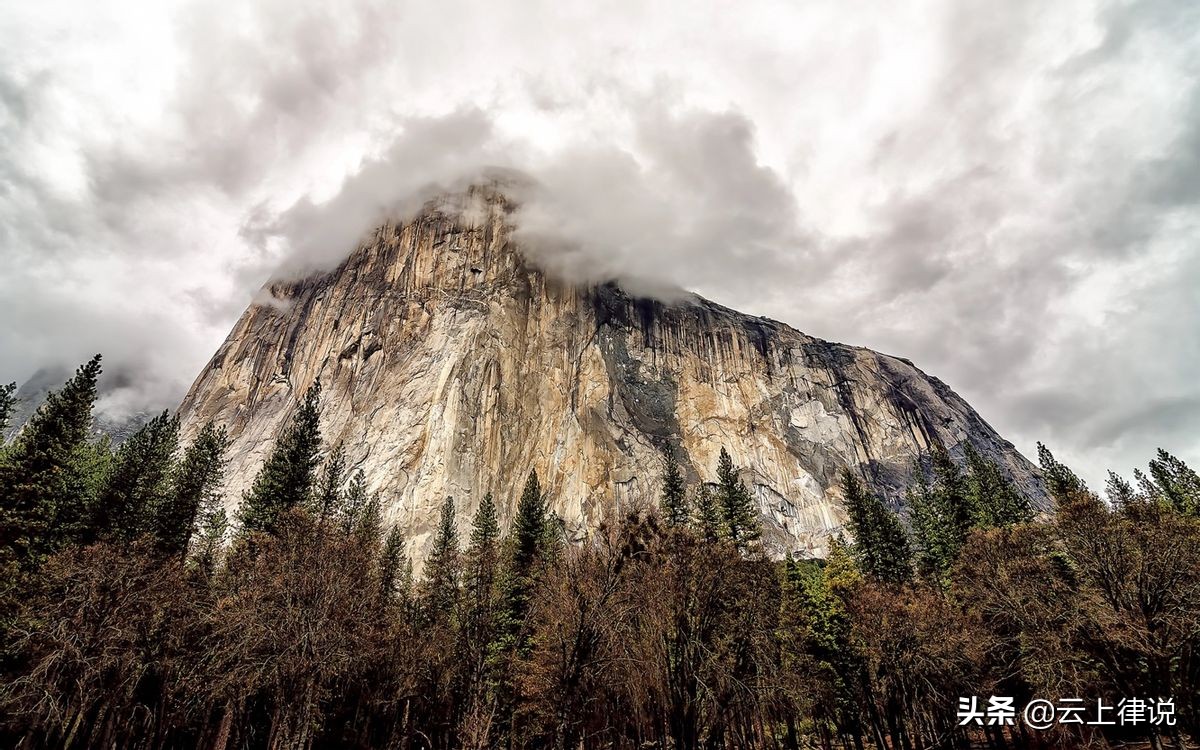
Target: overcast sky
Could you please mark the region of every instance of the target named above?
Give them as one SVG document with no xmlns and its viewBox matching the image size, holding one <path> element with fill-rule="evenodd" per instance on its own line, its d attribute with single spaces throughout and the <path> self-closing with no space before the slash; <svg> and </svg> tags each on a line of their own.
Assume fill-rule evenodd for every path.
<svg viewBox="0 0 1200 750">
<path fill-rule="evenodd" d="M 545 265 L 583 281 L 617 277 L 646 292 L 686 288 L 733 307 L 778 319 L 813 335 L 902 355 L 949 383 L 1030 457 L 1039 438 L 1098 485 L 1109 466 L 1126 473 L 1160 446 L 1200 465 L 1200 3 L 1193 1 L 971 0 L 666 3 L 523 2 L 72 2 L 0 0 L 0 382 L 21 381 L 41 366 L 75 364 L 97 350 L 128 386 L 108 396 L 106 410 L 175 404 L 267 277 L 336 264 L 363 231 L 430 184 L 452 186 L 490 166 L 517 170 L 533 180 L 520 228 Z"/>
</svg>

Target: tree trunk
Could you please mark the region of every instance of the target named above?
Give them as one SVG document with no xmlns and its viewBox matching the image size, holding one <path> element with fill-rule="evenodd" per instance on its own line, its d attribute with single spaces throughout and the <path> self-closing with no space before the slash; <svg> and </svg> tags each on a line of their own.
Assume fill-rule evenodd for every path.
<svg viewBox="0 0 1200 750">
<path fill-rule="evenodd" d="M 233 718 L 233 710 L 230 703 L 226 702 L 223 707 L 221 721 L 217 732 L 213 741 L 212 750 L 225 750 L 231 733 Z"/>
</svg>

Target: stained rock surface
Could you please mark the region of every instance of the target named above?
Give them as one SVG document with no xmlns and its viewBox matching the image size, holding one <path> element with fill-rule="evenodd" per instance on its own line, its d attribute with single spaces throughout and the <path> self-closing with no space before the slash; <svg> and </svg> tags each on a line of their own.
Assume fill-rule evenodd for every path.
<svg viewBox="0 0 1200 750">
<path fill-rule="evenodd" d="M 486 492 L 493 492 L 504 524 L 511 518 L 524 479 L 535 468 L 570 536 L 582 539 L 598 525 L 658 496 L 662 445 L 674 446 L 690 483 L 714 480 L 719 450 L 727 448 L 761 507 L 766 545 L 774 553 L 821 554 L 846 521 L 836 477 L 848 465 L 893 503 L 900 503 L 916 457 L 938 443 L 960 457 L 967 442 L 992 459 L 1039 504 L 1045 499 L 1035 468 L 948 387 L 901 358 L 813 338 L 775 321 L 748 316 L 696 297 L 672 304 L 632 297 L 614 285 L 584 286 L 556 282 L 526 262 L 511 237 L 510 206 L 502 196 L 474 194 L 484 207 L 466 214 L 432 203 L 414 220 L 382 226 L 335 270 L 298 281 L 274 283 L 248 308 L 191 388 L 180 409 L 187 440 L 209 419 L 228 427 L 232 439 L 225 502 L 235 508 L 306 388 L 320 377 L 324 394 L 321 417 L 326 445 L 344 443 L 351 468 L 363 468 L 371 488 L 383 492 L 386 518 L 402 527 L 417 560 L 425 555 L 443 498 L 453 496 L 464 528 Z"/>
</svg>

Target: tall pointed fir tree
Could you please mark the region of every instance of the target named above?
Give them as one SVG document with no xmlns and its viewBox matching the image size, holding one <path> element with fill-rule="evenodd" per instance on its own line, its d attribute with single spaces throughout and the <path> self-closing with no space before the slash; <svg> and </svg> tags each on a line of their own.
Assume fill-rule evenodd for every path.
<svg viewBox="0 0 1200 750">
<path fill-rule="evenodd" d="M 382 510 L 382 496 L 378 490 L 370 494 L 365 503 L 354 528 L 355 538 L 362 547 L 369 550 L 376 550 L 381 541 L 383 525 Z"/>
<path fill-rule="evenodd" d="M 314 514 L 321 526 L 327 526 L 340 512 L 343 496 L 342 486 L 345 480 L 346 464 L 346 456 L 344 446 L 340 441 L 325 461 L 323 470 L 317 491 L 314 496 Z"/>
<path fill-rule="evenodd" d="M 1159 447 L 1156 458 L 1149 462 L 1149 471 L 1159 495 L 1180 513 L 1193 516 L 1200 514 L 1200 476 L 1183 461 Z"/>
<path fill-rule="evenodd" d="M 220 497 L 210 495 L 204 502 L 199 513 L 197 534 L 189 555 L 189 563 L 204 579 L 211 579 L 221 564 L 226 540 L 230 527 L 227 513 L 220 503 Z"/>
<path fill-rule="evenodd" d="M 680 527 L 687 524 L 689 516 L 686 487 L 674 449 L 668 442 L 663 448 L 664 469 L 660 502 L 660 508 L 663 519 L 669 526 Z"/>
<path fill-rule="evenodd" d="M 693 525 L 698 535 L 703 539 L 711 543 L 717 541 L 722 533 L 722 519 L 721 510 L 712 489 L 706 484 L 702 482 L 696 487 L 693 504 Z"/>
<path fill-rule="evenodd" d="M 492 498 L 492 492 L 487 492 L 475 513 L 475 517 L 470 526 L 470 540 L 467 550 L 467 557 L 464 575 L 474 620 L 478 620 L 491 608 L 492 588 L 496 580 L 496 568 L 499 558 L 500 524 L 496 511 L 496 503 Z"/>
<path fill-rule="evenodd" d="M 496 507 L 491 493 L 489 492 L 483 498 L 473 520 L 469 548 L 472 553 L 478 553 L 482 554 L 490 551 L 494 553 L 500 536 L 500 529 Z"/>
<path fill-rule="evenodd" d="M 938 502 L 948 521 L 953 527 L 953 532 L 960 546 L 970 529 L 974 527 L 979 517 L 979 509 L 975 506 L 968 478 L 943 446 L 936 445 L 930 453 L 930 459 L 933 476 L 933 490 L 938 496 Z"/>
<path fill-rule="evenodd" d="M 952 526 L 938 503 L 938 499 L 928 481 L 921 467 L 918 463 L 914 470 L 914 483 L 908 487 L 906 503 L 909 509 L 918 572 L 924 578 L 942 585 L 945 581 L 945 576 L 957 553 Z"/>
<path fill-rule="evenodd" d="M 349 484 L 339 498 L 340 506 L 335 514 L 339 526 L 343 534 L 351 535 L 359 525 L 370 499 L 366 484 L 365 474 L 361 469 L 357 469 L 352 475 Z"/>
<path fill-rule="evenodd" d="M 443 504 L 437 532 L 434 539 L 433 547 L 427 560 L 423 588 L 423 597 L 431 620 L 451 616 L 458 600 L 460 572 L 460 556 L 458 531 L 454 501 L 452 497 L 447 497 Z"/>
<path fill-rule="evenodd" d="M 397 601 L 399 585 L 405 559 L 405 541 L 403 533 L 398 526 L 393 526 L 387 534 L 380 557 L 380 602 L 385 605 L 392 605 Z"/>
<path fill-rule="evenodd" d="M 547 510 L 536 471 L 531 469 L 518 503 L 507 545 L 507 558 L 500 573 L 496 636 L 491 648 L 493 657 L 521 650 L 524 645 L 520 635 L 526 617 L 535 574 L 542 559 Z"/>
<path fill-rule="evenodd" d="M 9 423 L 18 401 L 15 394 L 17 389 L 16 383 L 13 382 L 6 385 L 0 386 L 0 447 L 4 444 L 5 440 L 4 435 L 9 425 Z"/>
<path fill-rule="evenodd" d="M 1128 481 L 1109 469 L 1107 476 L 1105 493 L 1111 505 L 1118 510 L 1127 508 L 1138 501 L 1138 495 Z"/>
<path fill-rule="evenodd" d="M 740 550 L 744 550 L 761 536 L 760 521 L 751 494 L 742 482 L 728 452 L 722 447 L 718 460 L 716 498 L 721 514 L 724 532 L 727 538 Z"/>
<path fill-rule="evenodd" d="M 1032 508 L 1029 501 L 1002 472 L 995 462 L 982 456 L 970 443 L 965 443 L 965 455 L 968 469 L 967 482 L 967 491 L 969 506 L 974 509 L 975 519 L 974 526 L 982 528 L 1001 527 L 1032 520 Z"/>
<path fill-rule="evenodd" d="M 128 543 L 144 534 L 153 532 L 154 517 L 170 500 L 175 456 L 179 441 L 179 420 L 164 411 L 139 429 L 122 444 L 115 454 L 112 471 L 93 513 L 89 531 L 89 537 Z"/>
<path fill-rule="evenodd" d="M 928 479 L 919 461 L 914 468 L 915 482 L 908 490 L 908 500 L 917 552 L 918 567 L 924 577 L 943 586 L 947 583 L 946 577 L 971 529 L 980 524 L 987 525 L 984 517 L 989 513 L 979 505 L 984 487 L 972 483 L 972 477 L 963 473 L 943 446 L 935 446 L 928 457 L 933 480 Z"/>
<path fill-rule="evenodd" d="M 545 536 L 545 521 L 547 510 L 536 471 L 531 470 L 519 501 L 512 529 L 513 538 L 512 569 L 519 577 L 526 577 L 530 575 L 541 555 L 541 549 Z"/>
<path fill-rule="evenodd" d="M 906 534 L 897 516 L 847 468 L 842 475 L 842 487 L 850 528 L 855 537 L 855 553 L 864 574 L 882 582 L 896 584 L 910 580 L 912 571 L 911 565 L 912 555 Z"/>
<path fill-rule="evenodd" d="M 488 673 L 489 645 L 496 630 L 496 595 L 499 581 L 500 529 L 496 507 L 491 493 L 486 493 L 474 515 L 464 568 L 464 599 L 462 629 L 462 649 L 467 658 L 466 675 L 468 693 L 479 690 Z"/>
<path fill-rule="evenodd" d="M 1070 468 L 1056 460 L 1050 450 L 1043 444 L 1038 441 L 1037 446 L 1038 460 L 1042 470 L 1044 482 L 1052 498 L 1059 503 L 1070 500 L 1072 496 L 1087 492 L 1087 486 Z"/>
<path fill-rule="evenodd" d="M 78 476 L 92 420 L 92 410 L 97 396 L 96 383 L 101 370 L 101 356 L 97 355 L 87 363 L 59 390 L 50 394 L 6 452 L 4 460 L 0 462 L 0 608 L 26 574 L 37 568 L 45 557 L 64 543 L 76 539 L 92 499 L 85 490 L 91 485 Z"/>
<path fill-rule="evenodd" d="M 482 500 L 473 520 L 467 555 L 466 580 L 469 595 L 476 602 L 490 597 L 491 589 L 495 579 L 500 533 L 497 511 L 491 493 L 487 493 Z"/>
<path fill-rule="evenodd" d="M 196 531 L 202 509 L 210 508 L 220 502 L 220 489 L 224 478 L 225 454 L 228 447 L 228 437 L 224 427 L 219 428 L 211 421 L 202 427 L 176 467 L 171 483 L 171 492 L 166 501 L 159 504 L 154 514 L 154 534 L 158 551 L 166 557 L 185 558 L 189 547 L 189 541 Z"/>
<path fill-rule="evenodd" d="M 310 387 L 293 415 L 290 423 L 278 440 L 275 447 L 244 497 L 239 519 L 242 530 L 275 533 L 281 515 L 292 508 L 305 505 L 310 500 L 316 481 L 320 447 L 319 411 L 321 387 L 318 380 Z"/>
</svg>

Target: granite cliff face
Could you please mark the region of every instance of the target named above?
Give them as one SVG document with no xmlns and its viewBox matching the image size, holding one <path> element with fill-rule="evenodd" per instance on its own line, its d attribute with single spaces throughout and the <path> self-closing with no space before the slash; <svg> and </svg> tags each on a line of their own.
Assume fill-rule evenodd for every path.
<svg viewBox="0 0 1200 750">
<path fill-rule="evenodd" d="M 613 285 L 583 287 L 554 282 L 525 262 L 510 239 L 509 206 L 499 196 L 474 193 L 485 207 L 466 215 L 432 205 L 411 222 L 382 226 L 336 270 L 295 282 L 274 284 L 247 310 L 192 387 L 180 408 L 187 439 L 210 418 L 228 426 L 232 438 L 226 502 L 236 505 L 301 394 L 319 377 L 324 389 L 322 416 L 326 444 L 345 443 L 350 465 L 364 469 L 371 487 L 383 490 L 389 519 L 405 528 L 413 553 L 422 558 L 444 496 L 454 496 L 464 526 L 487 491 L 493 492 L 506 523 L 529 469 L 536 469 L 569 533 L 578 538 L 624 510 L 657 498 L 661 444 L 675 445 L 690 482 L 713 479 L 719 450 L 727 447 L 762 509 L 765 539 L 773 552 L 819 553 L 845 520 L 836 475 L 848 465 L 891 499 L 899 501 L 915 456 L 939 442 L 959 454 L 966 441 L 997 461 L 1028 494 L 1043 497 L 1034 468 L 952 391 L 905 360 L 864 349 L 821 341 L 773 321 L 741 314 L 698 298 L 672 305 L 630 297 Z"/>
</svg>

